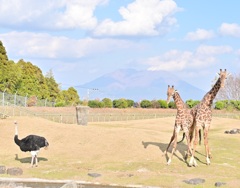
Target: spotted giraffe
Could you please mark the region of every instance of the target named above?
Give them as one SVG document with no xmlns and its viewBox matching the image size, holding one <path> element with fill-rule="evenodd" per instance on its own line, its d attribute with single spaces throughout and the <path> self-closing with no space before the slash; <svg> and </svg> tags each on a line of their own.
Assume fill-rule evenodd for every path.
<svg viewBox="0 0 240 188">
<path fill-rule="evenodd" d="M 194 115 L 190 109 L 189 109 L 181 98 L 180 95 L 177 90 L 174 89 L 174 86 L 170 87 L 168 84 L 167 97 L 167 102 L 168 104 L 172 96 L 174 100 L 176 105 L 177 110 L 177 114 L 175 119 L 175 123 L 172 137 L 171 138 L 166 150 L 164 153 L 166 155 L 169 148 L 172 142 L 174 141 L 173 147 L 172 150 L 171 155 L 168 160 L 167 164 L 170 165 L 172 158 L 177 146 L 177 137 L 180 130 L 182 130 L 184 131 L 187 142 L 188 148 L 188 154 L 190 151 L 190 155 L 192 151 L 191 148 L 191 146 L 189 137 L 190 133 L 193 129 L 192 127 L 193 123 Z"/>
<path fill-rule="evenodd" d="M 212 108 L 213 101 L 217 94 L 220 88 L 223 88 L 226 79 L 229 74 L 227 73 L 226 68 L 223 72 L 221 68 L 220 70 L 219 77 L 218 79 L 209 92 L 207 92 L 199 104 L 195 107 L 196 112 L 194 113 L 196 113 L 194 121 L 194 130 L 195 136 L 194 145 L 191 158 L 190 159 L 189 166 L 197 166 L 197 163 L 194 157 L 195 152 L 197 143 L 198 141 L 199 135 L 198 133 L 201 127 L 203 128 L 204 142 L 206 155 L 206 159 L 207 165 L 210 165 L 210 151 L 208 143 L 208 134 L 212 118 Z"/>
</svg>

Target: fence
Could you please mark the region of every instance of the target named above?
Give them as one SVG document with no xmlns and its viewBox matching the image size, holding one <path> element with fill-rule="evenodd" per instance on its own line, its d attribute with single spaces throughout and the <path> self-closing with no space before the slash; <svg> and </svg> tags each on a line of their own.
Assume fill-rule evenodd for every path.
<svg viewBox="0 0 240 188">
<path fill-rule="evenodd" d="M 0 92 L 0 99 L 2 106 L 10 105 L 21 106 L 26 107 L 28 104 L 28 100 L 31 99 L 26 96 L 21 96 L 16 94 L 18 93 L 12 94 L 11 94 L 4 92 Z M 35 105 L 36 106 L 42 106 L 51 107 L 55 106 L 55 102 L 51 102 L 46 99 L 43 100 L 37 99 Z"/>
<path fill-rule="evenodd" d="M 0 97 L 2 97 L 2 105 L 0 105 L 0 117 L 5 118 L 8 116 L 26 116 L 39 117 L 52 121 L 60 123 L 73 124 L 77 124 L 77 120 L 76 113 L 51 113 L 47 112 L 43 113 L 35 112 L 28 110 L 32 108 L 26 108 L 26 102 L 27 98 L 22 96 L 12 95 L 0 92 Z M 89 113 L 88 116 L 88 122 L 98 122 L 121 121 L 126 121 L 146 119 L 151 119 L 167 117 L 172 117 L 176 115 L 176 113 L 162 113 L 164 112 L 158 113 L 153 113 L 145 112 L 143 113 Z M 214 118 L 215 117 L 228 118 L 240 119 L 240 112 L 236 112 L 232 113 L 231 112 L 227 113 L 213 113 Z M 43 104 L 43 106 L 48 106 L 46 105 L 46 101 L 42 101 L 37 104 Z"/>
</svg>

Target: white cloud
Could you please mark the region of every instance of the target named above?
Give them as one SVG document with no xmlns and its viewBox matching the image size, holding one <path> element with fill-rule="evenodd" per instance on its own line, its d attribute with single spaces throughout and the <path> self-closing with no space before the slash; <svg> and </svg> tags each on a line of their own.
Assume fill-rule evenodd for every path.
<svg viewBox="0 0 240 188">
<path fill-rule="evenodd" d="M 95 53 L 102 53 L 116 50 L 121 49 L 125 49 L 137 47 L 134 43 L 125 40 L 109 39 L 96 39 L 92 38 L 76 39 L 71 39 L 66 37 L 58 36 L 52 36 L 48 34 L 44 33 L 17 32 L 9 32 L 11 33 L 0 34 L 1 40 L 6 48 L 7 52 L 12 54 L 17 57 L 22 58 L 26 57 L 31 58 L 45 58 L 60 59 L 64 58 L 73 59 L 85 57 L 91 54 Z"/>
<path fill-rule="evenodd" d="M 240 25 L 239 25 L 235 23 L 230 24 L 228 23 L 223 23 L 220 27 L 220 29 L 219 30 L 222 35 L 226 35 L 234 37 L 240 37 Z"/>
<path fill-rule="evenodd" d="M 158 35 L 165 32 L 173 25 L 176 23 L 176 19 L 172 17 L 173 14 L 178 10 L 179 10 L 176 4 L 173 0 L 136 0 L 130 4 L 126 7 L 121 7 L 119 10 L 120 15 L 122 16 L 123 20 L 118 22 L 115 22 L 109 19 L 105 20 L 97 26 L 93 33 L 97 36 L 108 35 L 106 36 L 111 36 L 126 35 L 130 36 L 135 35 L 146 35 L 151 36 Z"/>
<path fill-rule="evenodd" d="M 94 17 L 93 13 L 96 7 L 97 6 L 108 2 L 108 0 L 93 0 L 89 1 L 67 0 L 52 1 L 46 0 L 37 1 L 27 0 L 0 0 L 0 25 L 7 27 L 20 27 L 25 28 L 29 27 L 33 28 L 52 29 L 69 29 L 76 28 L 91 29 L 95 27 L 97 23 L 97 19 Z"/>
<path fill-rule="evenodd" d="M 214 46 L 200 45 L 194 52 L 188 51 L 184 51 L 172 50 L 160 56 L 152 57 L 148 59 L 147 59 L 145 63 L 149 65 L 149 66 L 148 70 L 152 70 L 153 71 L 157 70 L 174 71 L 178 71 L 194 69 L 198 69 L 198 68 L 202 69 L 210 66 L 215 64 L 217 61 L 217 55 L 225 54 L 226 53 L 230 53 L 232 50 L 232 48 L 228 46 Z"/>
<path fill-rule="evenodd" d="M 202 29 L 198 29 L 194 32 L 191 32 L 187 33 L 186 37 L 184 38 L 187 40 L 194 41 L 201 40 L 205 40 L 210 39 L 214 37 L 214 32 L 212 31 L 210 31 Z"/>
</svg>

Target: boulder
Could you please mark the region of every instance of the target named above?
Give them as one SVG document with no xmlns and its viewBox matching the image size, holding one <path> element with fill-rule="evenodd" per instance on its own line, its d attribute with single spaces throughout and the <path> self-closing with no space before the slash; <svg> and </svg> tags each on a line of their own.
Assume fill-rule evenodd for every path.
<svg viewBox="0 0 240 188">
<path fill-rule="evenodd" d="M 8 168 L 7 170 L 7 174 L 14 175 L 22 175 L 23 174 L 23 170 L 22 169 L 17 167 L 12 167 L 14 168 Z"/>
</svg>

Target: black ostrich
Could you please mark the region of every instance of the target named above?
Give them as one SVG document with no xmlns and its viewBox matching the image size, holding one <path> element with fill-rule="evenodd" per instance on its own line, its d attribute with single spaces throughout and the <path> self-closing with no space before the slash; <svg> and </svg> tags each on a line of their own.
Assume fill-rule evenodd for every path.
<svg viewBox="0 0 240 188">
<path fill-rule="evenodd" d="M 27 152 L 31 152 L 32 157 L 31 162 L 31 167 L 33 167 L 34 160 L 35 158 L 35 166 L 39 165 L 38 164 L 38 162 L 37 155 L 40 149 L 40 148 L 45 147 L 46 150 L 49 145 L 48 141 L 43 137 L 35 135 L 29 135 L 26 137 L 20 140 L 19 141 L 18 134 L 18 128 L 16 120 L 15 123 L 15 133 L 14 140 L 16 144 L 20 147 L 21 151 Z"/>
</svg>

